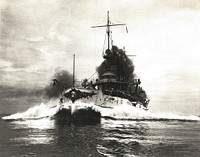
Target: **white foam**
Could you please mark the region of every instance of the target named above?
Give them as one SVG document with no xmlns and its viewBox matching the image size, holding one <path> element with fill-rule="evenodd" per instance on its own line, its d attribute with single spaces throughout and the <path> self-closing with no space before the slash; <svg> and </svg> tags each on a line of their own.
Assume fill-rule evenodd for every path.
<svg viewBox="0 0 200 157">
<path fill-rule="evenodd" d="M 196 121 L 200 121 L 200 117 L 192 115 L 190 116 L 185 116 L 175 115 L 163 113 L 164 114 L 159 114 L 153 113 L 149 111 L 145 111 L 144 109 L 137 108 L 127 103 L 124 103 L 113 108 L 104 108 L 97 106 L 92 103 L 89 103 L 89 104 L 77 101 L 74 104 L 70 103 L 66 104 L 68 103 L 63 104 L 64 108 L 66 107 L 66 108 L 73 105 L 73 112 L 76 112 L 76 110 L 81 109 L 86 109 L 91 108 L 96 111 L 101 113 L 102 118 L 103 117 L 110 117 L 115 119 L 134 120 L 179 120 Z M 16 113 L 9 116 L 6 116 L 1 119 L 7 120 L 28 119 L 37 119 L 45 117 L 50 117 L 56 114 L 61 106 L 57 102 L 48 102 L 47 104 L 41 103 L 40 105 L 29 108 L 27 111 L 20 113 Z M 54 105 L 57 103 L 57 105 L 52 107 L 48 107 L 53 105 L 54 103 Z"/>
<path fill-rule="evenodd" d="M 116 107 L 112 109 L 102 109 L 101 112 L 102 116 L 107 117 L 109 117 L 117 119 L 121 119 L 136 120 L 178 120 L 195 121 L 200 121 L 200 117 L 192 115 L 188 116 L 186 116 L 176 115 L 163 113 L 161 114 L 151 113 L 153 112 L 148 111 L 128 105 L 129 104 L 123 104 L 121 105 Z"/>
<path fill-rule="evenodd" d="M 73 113 L 80 109 L 88 109 L 88 108 L 92 109 L 97 112 L 100 112 L 100 107 L 95 105 L 93 104 L 95 103 L 90 102 L 92 103 L 86 103 L 78 101 L 77 101 L 73 103 L 64 103 L 63 106 L 65 108 L 69 108 L 69 106 L 71 106 L 72 112 Z"/>
<path fill-rule="evenodd" d="M 41 104 L 30 108 L 26 111 L 25 112 L 17 113 L 13 114 L 9 116 L 2 117 L 2 119 L 6 120 L 10 120 L 25 119 L 38 119 L 40 118 L 53 116 L 57 112 L 59 108 L 58 109 L 59 105 L 58 107 L 53 107 L 53 108 L 48 106 L 43 103 L 41 103 Z"/>
</svg>

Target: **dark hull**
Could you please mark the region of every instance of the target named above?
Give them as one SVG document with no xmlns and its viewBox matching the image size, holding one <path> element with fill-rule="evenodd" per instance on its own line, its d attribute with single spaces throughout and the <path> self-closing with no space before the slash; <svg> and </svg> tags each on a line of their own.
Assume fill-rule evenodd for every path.
<svg viewBox="0 0 200 157">
<path fill-rule="evenodd" d="M 64 108 L 62 109 L 58 112 L 56 113 L 54 117 L 56 121 L 56 123 L 63 124 L 96 124 L 100 123 L 101 117 L 101 116 L 100 112 L 94 111 L 94 110 L 90 108 L 84 109 L 80 109 L 75 112 L 72 115 L 71 109 L 68 109 Z"/>
</svg>

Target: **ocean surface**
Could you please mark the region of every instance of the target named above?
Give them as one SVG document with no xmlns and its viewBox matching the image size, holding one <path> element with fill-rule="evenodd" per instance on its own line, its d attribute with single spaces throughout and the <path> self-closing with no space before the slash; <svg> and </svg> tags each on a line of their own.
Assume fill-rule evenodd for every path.
<svg viewBox="0 0 200 157">
<path fill-rule="evenodd" d="M 30 109 L 23 113 L 20 113 L 9 116 L 4 114 L 0 114 L 0 157 L 79 157 L 91 157 L 106 156 L 121 157 L 121 156 L 130 157 L 196 157 L 200 156 L 200 122 L 198 117 L 186 117 L 163 115 L 158 115 L 151 119 L 148 114 L 146 120 L 145 117 L 138 119 L 131 117 L 131 113 L 123 111 L 123 115 L 127 116 L 123 118 L 122 114 L 116 108 L 116 113 L 111 115 L 119 115 L 120 119 L 110 119 L 102 118 L 100 123 L 96 124 L 76 124 L 60 123 L 50 117 L 43 117 L 38 115 L 45 115 L 38 110 L 40 109 L 47 112 L 44 104 Z"/>
</svg>

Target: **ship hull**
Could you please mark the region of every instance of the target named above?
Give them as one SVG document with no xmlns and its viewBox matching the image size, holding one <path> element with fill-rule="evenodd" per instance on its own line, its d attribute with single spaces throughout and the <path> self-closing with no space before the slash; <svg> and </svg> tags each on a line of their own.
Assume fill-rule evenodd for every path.
<svg viewBox="0 0 200 157">
<path fill-rule="evenodd" d="M 116 107 L 123 105 L 129 105 L 133 107 L 132 109 L 141 110 L 149 110 L 140 103 L 136 102 L 131 102 L 127 99 L 119 97 L 103 94 L 101 90 L 98 90 L 95 94 L 89 97 L 83 97 L 78 99 L 74 102 L 70 99 L 67 98 L 62 100 L 64 101 L 62 102 L 59 110 L 55 116 L 55 120 L 56 119 L 58 123 L 65 123 L 72 124 L 70 123 L 85 124 L 100 123 L 102 117 L 103 117 L 107 115 L 102 115 L 101 112 L 102 111 L 112 112 L 115 108 Z M 87 90 L 88 93 L 91 90 Z M 79 90 L 81 89 L 77 89 L 75 90 Z M 91 92 L 93 91 L 92 89 Z"/>
<path fill-rule="evenodd" d="M 73 111 L 74 106 L 78 107 L 77 106 L 76 104 L 80 104 L 78 105 L 79 107 L 77 108 L 81 108 L 81 106 L 87 106 L 88 103 L 89 107 L 91 105 L 95 107 L 111 108 L 111 109 L 117 106 L 119 106 L 123 104 L 127 104 L 133 106 L 137 107 L 135 108 L 140 108 L 146 110 L 148 110 L 148 108 L 144 106 L 148 106 L 144 104 L 140 101 L 131 101 L 124 96 L 119 94 L 119 96 L 106 94 L 103 93 L 102 90 L 85 89 L 79 88 L 73 88 L 77 91 L 79 91 L 79 93 L 96 93 L 89 96 L 79 98 L 81 97 L 78 97 L 74 102 L 74 100 L 69 98 L 65 98 L 64 103 L 62 104 L 68 103 L 66 104 L 71 104 L 72 109 Z M 69 93 L 69 91 L 65 92 L 68 93 Z M 76 105 L 73 105 L 74 104 Z"/>
<path fill-rule="evenodd" d="M 100 112 L 94 110 L 93 108 L 89 107 L 83 109 L 76 109 L 74 112 L 73 109 L 71 106 L 67 108 L 62 108 L 56 113 L 54 117 L 57 123 L 62 124 L 95 124 L 100 123 L 101 117 L 101 116 Z"/>
</svg>

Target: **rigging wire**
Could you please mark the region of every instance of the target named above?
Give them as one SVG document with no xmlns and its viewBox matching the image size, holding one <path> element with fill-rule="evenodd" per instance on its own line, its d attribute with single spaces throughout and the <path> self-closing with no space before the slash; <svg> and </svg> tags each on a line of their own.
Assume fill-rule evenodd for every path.
<svg viewBox="0 0 200 157">
<path fill-rule="evenodd" d="M 103 20 L 95 24 L 96 25 L 98 25 L 106 21 L 106 19 Z"/>
<path fill-rule="evenodd" d="M 112 20 L 111 19 L 112 23 L 112 24 L 119 23 L 123 23 L 123 22 Z M 128 28 L 127 24 L 125 24 L 125 28 L 127 33 L 128 33 Z"/>
<path fill-rule="evenodd" d="M 97 72 L 97 71 L 91 75 L 87 80 L 91 79 Z"/>
</svg>

